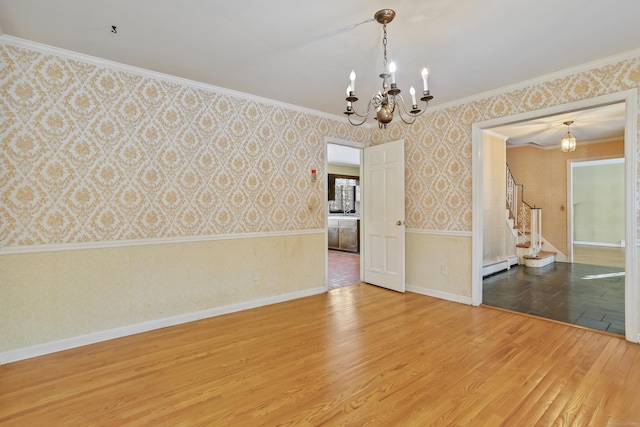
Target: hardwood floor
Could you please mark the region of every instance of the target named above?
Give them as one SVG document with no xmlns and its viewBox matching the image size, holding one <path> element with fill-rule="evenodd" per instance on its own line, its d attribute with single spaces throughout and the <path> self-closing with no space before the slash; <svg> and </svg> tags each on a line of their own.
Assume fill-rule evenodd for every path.
<svg viewBox="0 0 640 427">
<path fill-rule="evenodd" d="M 640 421 L 637 388 L 640 383 L 640 346 L 612 336 L 484 307 L 471 307 L 411 293 L 402 294 L 359 283 L 316 296 L 190 323 L 0 366 L 0 424 L 16 426 L 174 425 L 382 425 L 386 426 L 425 425 L 519 426 L 536 425 L 637 425 Z"/>
</svg>

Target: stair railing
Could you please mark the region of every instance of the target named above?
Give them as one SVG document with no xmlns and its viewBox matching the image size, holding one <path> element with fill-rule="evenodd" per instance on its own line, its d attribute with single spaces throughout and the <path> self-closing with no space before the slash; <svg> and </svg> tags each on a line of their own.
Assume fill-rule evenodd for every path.
<svg viewBox="0 0 640 427">
<path fill-rule="evenodd" d="M 520 241 L 521 237 L 526 240 L 527 231 L 530 231 L 530 247 L 532 256 L 537 257 L 542 247 L 542 209 L 528 204 L 524 199 L 524 185 L 516 183 L 508 165 L 506 167 L 506 194 L 507 206 L 514 220 L 514 226 L 518 233 L 518 244 L 524 243 Z M 530 230 L 527 229 L 530 223 Z"/>
</svg>

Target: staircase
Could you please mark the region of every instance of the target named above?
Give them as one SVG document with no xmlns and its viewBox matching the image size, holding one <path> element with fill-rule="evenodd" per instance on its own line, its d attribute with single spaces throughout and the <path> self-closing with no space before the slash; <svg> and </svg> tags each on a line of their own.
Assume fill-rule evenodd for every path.
<svg viewBox="0 0 640 427">
<path fill-rule="evenodd" d="M 507 164 L 506 169 L 507 190 L 506 188 L 507 212 L 507 219 L 513 234 L 516 238 L 516 254 L 518 258 L 518 264 L 530 267 L 542 267 L 554 263 L 557 252 L 543 251 L 544 242 L 542 235 L 542 209 L 528 204 L 524 199 L 524 185 L 516 183 L 510 170 Z"/>
</svg>

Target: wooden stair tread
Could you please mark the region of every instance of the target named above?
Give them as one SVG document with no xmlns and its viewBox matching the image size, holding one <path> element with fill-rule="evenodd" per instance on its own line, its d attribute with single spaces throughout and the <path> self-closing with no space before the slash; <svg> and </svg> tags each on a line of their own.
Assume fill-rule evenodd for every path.
<svg viewBox="0 0 640 427">
<path fill-rule="evenodd" d="M 540 251 L 537 257 L 531 256 L 532 255 L 527 255 L 523 256 L 523 258 L 528 259 L 542 259 L 554 256 L 558 253 L 554 252 L 552 252 Z"/>
</svg>

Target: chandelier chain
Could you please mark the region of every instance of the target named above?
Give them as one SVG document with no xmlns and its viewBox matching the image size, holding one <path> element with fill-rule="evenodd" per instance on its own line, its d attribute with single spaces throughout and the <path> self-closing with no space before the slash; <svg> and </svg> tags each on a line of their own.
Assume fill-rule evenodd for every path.
<svg viewBox="0 0 640 427">
<path fill-rule="evenodd" d="M 384 60 L 384 69 L 386 72 L 387 68 L 387 27 L 386 23 L 384 24 L 383 25 L 383 33 L 384 33 L 383 38 L 383 42 Z"/>
</svg>

